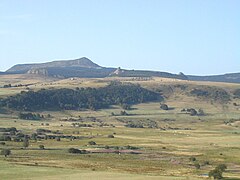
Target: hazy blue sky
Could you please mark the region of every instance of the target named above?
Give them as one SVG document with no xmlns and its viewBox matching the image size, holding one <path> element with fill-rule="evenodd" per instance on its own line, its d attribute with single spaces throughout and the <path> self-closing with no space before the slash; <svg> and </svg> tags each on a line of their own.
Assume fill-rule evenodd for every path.
<svg viewBox="0 0 240 180">
<path fill-rule="evenodd" d="M 240 72 L 240 0 L 0 0 L 0 70 L 5 70 L 15 64 L 24 63 L 43 62 L 62 59 L 72 59 L 85 56 L 102 66 L 119 67 L 133 69 L 147 69 L 165 71 L 176 73 L 181 71 L 187 74 L 214 74 L 230 72 Z"/>
</svg>

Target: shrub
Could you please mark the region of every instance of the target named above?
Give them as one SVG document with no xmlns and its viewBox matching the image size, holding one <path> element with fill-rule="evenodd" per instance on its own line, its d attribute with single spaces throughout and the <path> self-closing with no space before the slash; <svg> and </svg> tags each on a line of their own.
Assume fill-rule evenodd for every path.
<svg viewBox="0 0 240 180">
<path fill-rule="evenodd" d="M 138 147 L 134 147 L 134 146 L 127 145 L 126 148 L 127 149 L 133 150 L 140 149 Z"/>
<path fill-rule="evenodd" d="M 223 172 L 227 169 L 227 166 L 225 164 L 221 164 L 217 166 L 216 169 L 218 169 Z"/>
<path fill-rule="evenodd" d="M 196 169 L 200 169 L 200 164 L 199 163 L 195 163 L 194 165 Z"/>
<path fill-rule="evenodd" d="M 69 153 L 76 154 L 85 154 L 88 152 L 86 150 L 82 150 L 74 148 L 69 148 L 68 151 Z"/>
<path fill-rule="evenodd" d="M 44 116 L 39 114 L 38 112 L 37 114 L 31 113 L 19 113 L 18 117 L 20 118 L 18 119 L 32 120 L 40 120 L 44 118 Z"/>
<path fill-rule="evenodd" d="M 10 127 L 12 128 L 0 128 L 0 132 L 16 132 L 18 130 L 14 127 Z"/>
<path fill-rule="evenodd" d="M 29 146 L 29 140 L 25 138 L 23 142 L 23 147 L 26 148 Z"/>
<path fill-rule="evenodd" d="M 196 161 L 196 158 L 194 157 L 190 157 L 189 160 L 192 161 Z"/>
<path fill-rule="evenodd" d="M 201 109 L 198 110 L 198 115 L 200 116 L 204 116 L 205 114 L 203 110 Z"/>
<path fill-rule="evenodd" d="M 238 89 L 234 91 L 233 94 L 235 98 L 240 98 L 240 89 Z"/>
<path fill-rule="evenodd" d="M 213 177 L 215 179 L 222 179 L 223 178 L 222 173 L 225 172 L 226 168 L 227 170 L 227 166 L 225 164 L 221 164 L 219 165 L 215 168 L 215 169 L 210 171 L 208 175 L 210 176 L 208 177 Z"/>
<path fill-rule="evenodd" d="M 209 165 L 210 164 L 209 161 L 205 161 L 204 160 L 203 165 Z"/>
<path fill-rule="evenodd" d="M 0 137 L 0 141 L 11 141 L 11 137 L 8 135 L 1 135 Z"/>
<path fill-rule="evenodd" d="M 131 105 L 129 104 L 121 104 L 121 107 L 125 110 L 130 110 L 131 109 Z"/>
<path fill-rule="evenodd" d="M 44 145 L 39 145 L 39 147 L 41 150 L 45 149 Z"/>
<path fill-rule="evenodd" d="M 196 116 L 197 115 L 197 111 L 195 109 L 191 108 L 186 110 L 188 111 L 186 112 L 190 113 L 191 116 Z"/>
<path fill-rule="evenodd" d="M 126 111 L 122 111 L 121 110 L 120 115 L 125 116 L 129 115 L 128 114 Z"/>
<path fill-rule="evenodd" d="M 6 157 L 10 155 L 11 154 L 11 150 L 7 149 L 2 149 L 1 151 L 1 155 L 4 155 Z"/>
<path fill-rule="evenodd" d="M 160 109 L 164 110 L 168 110 L 169 109 L 168 105 L 164 104 L 160 104 Z"/>
<path fill-rule="evenodd" d="M 191 90 L 190 95 L 191 95 L 208 100 L 217 101 L 215 102 L 225 103 L 229 101 L 230 101 L 230 94 L 226 91 L 224 89 L 212 87 L 202 87 L 200 88 L 199 88 Z M 235 93 L 234 95 L 236 96 Z"/>
<path fill-rule="evenodd" d="M 96 145 L 96 142 L 92 141 L 89 141 L 88 144 L 91 145 Z"/>
<path fill-rule="evenodd" d="M 114 138 L 114 135 L 108 135 L 108 138 Z"/>
<path fill-rule="evenodd" d="M 135 124 L 131 122 L 129 122 L 129 123 L 125 125 L 125 127 L 134 128 L 144 128 L 144 126 L 143 125 L 139 123 Z"/>
</svg>

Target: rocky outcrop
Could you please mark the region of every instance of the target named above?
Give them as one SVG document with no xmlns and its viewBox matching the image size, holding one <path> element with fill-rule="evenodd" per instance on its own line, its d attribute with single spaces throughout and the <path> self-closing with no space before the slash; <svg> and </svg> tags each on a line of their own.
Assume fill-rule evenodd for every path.
<svg viewBox="0 0 240 180">
<path fill-rule="evenodd" d="M 48 72 L 47 69 L 41 68 L 37 69 L 29 69 L 31 70 L 27 71 L 27 74 L 34 74 L 39 75 L 48 76 Z"/>
</svg>

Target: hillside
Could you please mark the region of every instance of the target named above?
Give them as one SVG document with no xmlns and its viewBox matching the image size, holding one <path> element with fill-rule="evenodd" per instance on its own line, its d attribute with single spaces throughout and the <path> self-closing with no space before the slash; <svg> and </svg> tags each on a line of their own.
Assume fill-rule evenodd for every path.
<svg viewBox="0 0 240 180">
<path fill-rule="evenodd" d="M 127 77 L 156 77 L 171 78 L 187 80 L 188 78 L 188 77 L 181 73 L 182 74 L 174 74 L 166 72 L 155 71 L 139 70 L 126 70 L 119 68 L 114 72 L 110 74 L 110 76 Z"/>
<path fill-rule="evenodd" d="M 197 81 L 205 81 L 222 82 L 227 82 L 236 83 L 240 83 L 240 73 L 231 73 L 227 74 L 221 75 L 203 76 L 194 76 L 188 75 L 188 79 L 190 80 Z"/>
<path fill-rule="evenodd" d="M 7 148 L 11 150 L 9 157 L 0 156 L 0 162 L 7 172 L 3 179 L 10 179 L 17 174 L 12 175 L 11 164 L 16 168 L 22 167 L 22 171 L 18 171 L 20 177 L 27 179 L 26 171 L 35 179 L 50 179 L 48 173 L 53 171 L 57 174 L 51 179 L 61 179 L 60 170 L 64 177 L 70 177 L 65 171 L 76 171 L 78 178 L 80 173 L 85 172 L 89 174 L 100 172 L 105 173 L 121 172 L 123 174 L 130 172 L 134 178 L 138 174 L 149 180 L 150 176 L 165 180 L 165 176 L 171 179 L 186 179 L 186 175 L 192 179 L 202 179 L 202 174 L 206 174 L 220 163 L 228 166 L 228 171 L 223 177 L 239 177 L 239 134 L 240 84 L 192 81 L 167 78 L 123 77 L 95 78 L 74 78 L 62 79 L 26 74 L 10 75 L 2 75 L 0 79 L 0 86 L 11 83 L 11 87 L 0 87 L 0 139 L 0 148 Z M 42 178 L 36 178 L 40 173 L 36 173 L 42 168 L 47 168 L 46 173 L 42 173 Z M 23 147 L 24 137 L 28 137 L 29 147 Z M 167 105 L 168 109 L 160 109 L 163 104 Z M 72 149 L 82 150 L 72 154 Z M 195 110 L 196 114 L 192 114 Z"/>
<path fill-rule="evenodd" d="M 31 64 L 21 64 L 15 65 L 9 69 L 5 72 L 0 72 L 0 74 L 35 74 L 45 76 L 61 78 L 79 77 L 82 78 L 93 78 L 116 77 L 157 77 L 179 79 L 185 80 L 200 81 L 223 82 L 234 83 L 240 83 L 240 73 L 232 73 L 220 75 L 202 76 L 188 75 L 182 74 L 184 73 L 175 74 L 167 72 L 156 71 L 144 70 L 130 70 L 118 68 L 113 68 L 103 67 L 93 62 L 89 58 L 83 57 L 78 59 L 72 60 L 62 60 L 49 62 L 45 63 Z"/>
<path fill-rule="evenodd" d="M 85 57 L 74 60 L 68 60 L 54 61 L 45 63 L 33 64 L 21 64 L 15 65 L 6 71 L 6 73 L 11 74 L 35 74 L 39 75 L 55 77 L 64 78 L 74 77 L 91 78 L 101 78 L 110 76 L 129 77 L 153 77 L 151 76 L 170 78 L 183 79 L 187 79 L 186 75 L 182 75 L 173 74 L 165 72 L 152 71 L 138 70 L 123 70 L 119 68 L 109 68 L 100 66 L 89 59 Z"/>
<path fill-rule="evenodd" d="M 88 78 L 95 77 L 104 77 L 108 76 L 111 72 L 115 70 L 114 68 L 108 68 L 102 67 L 93 62 L 87 58 L 84 57 L 79 59 L 71 60 L 53 61 L 53 62 L 34 64 L 22 64 L 16 65 L 6 71 L 6 73 L 11 74 L 34 74 L 47 76 L 64 78 L 73 77 L 84 77 Z"/>
<path fill-rule="evenodd" d="M 45 63 L 33 64 L 21 64 L 15 65 L 6 71 L 6 72 L 11 73 L 27 73 L 29 70 L 34 69 L 52 68 L 57 68 L 73 67 L 90 68 L 100 68 L 102 67 L 98 65 L 92 62 L 92 61 L 85 57 L 84 57 L 82 58 L 81 58 L 73 60 L 62 60 L 49 62 Z"/>
<path fill-rule="evenodd" d="M 121 77 L 97 78 L 77 78 L 59 79 L 27 74 L 19 75 L 3 75 L 0 79 L 0 84 L 12 83 L 11 87 L 0 88 L 0 147 L 11 149 L 11 153 L 8 157 L 0 156 L 0 161 L 5 173 L 2 179 L 10 179 L 17 174 L 12 172 L 12 166 L 18 169 L 19 177 L 27 179 L 30 173 L 32 179 L 62 179 L 62 174 L 70 179 L 75 175 L 79 178 L 79 173 L 85 172 L 90 175 L 94 173 L 112 173 L 119 172 L 123 174 L 131 173 L 133 177 L 140 175 L 147 179 L 154 177 L 158 179 L 186 179 L 186 175 L 192 179 L 203 179 L 202 174 L 206 174 L 220 164 L 227 164 L 228 170 L 223 177 L 239 177 L 239 133 L 240 85 L 228 83 L 191 81 L 157 77 L 151 78 Z M 24 146 L 25 137 L 28 137 L 29 147 Z M 168 109 L 161 109 L 160 103 L 167 105 Z M 43 168 L 48 168 L 42 174 L 38 172 Z M 49 176 L 48 172 L 53 172 L 54 178 Z M 194 109 L 197 114 L 191 114 Z M 71 152 L 76 149 L 81 151 Z M 118 177 L 118 174 L 110 177 Z"/>
</svg>

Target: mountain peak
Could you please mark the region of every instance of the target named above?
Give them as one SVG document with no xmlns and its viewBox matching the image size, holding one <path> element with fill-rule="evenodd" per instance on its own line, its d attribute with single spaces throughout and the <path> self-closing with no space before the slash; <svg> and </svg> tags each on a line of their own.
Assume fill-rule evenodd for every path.
<svg viewBox="0 0 240 180">
<path fill-rule="evenodd" d="M 31 64 L 19 64 L 14 66 L 7 70 L 7 72 L 14 72 L 21 73 L 25 73 L 32 69 L 47 68 L 57 68 L 62 67 L 60 68 L 67 67 L 72 67 L 89 68 L 100 68 L 102 67 L 93 62 L 89 59 L 85 57 L 81 57 L 83 58 L 80 58 L 72 60 L 59 60 L 45 63 Z"/>
<path fill-rule="evenodd" d="M 83 58 L 79 58 L 74 60 L 67 60 L 64 62 L 68 62 L 68 65 L 83 67 L 90 68 L 98 68 L 102 67 L 97 64 L 93 62 L 89 59 L 85 57 L 81 57 Z"/>
</svg>

